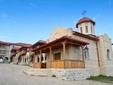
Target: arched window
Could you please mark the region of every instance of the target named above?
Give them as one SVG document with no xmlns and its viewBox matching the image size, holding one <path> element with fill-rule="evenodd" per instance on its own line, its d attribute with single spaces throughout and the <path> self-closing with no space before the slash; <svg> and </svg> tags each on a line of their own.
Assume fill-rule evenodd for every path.
<svg viewBox="0 0 113 85">
<path fill-rule="evenodd" d="M 91 25 L 91 33 L 93 33 L 93 29 Z"/>
<path fill-rule="evenodd" d="M 107 49 L 107 59 L 110 60 L 110 51 L 111 50 Z"/>
<path fill-rule="evenodd" d="M 84 27 L 86 28 L 86 33 L 88 33 L 88 26 Z"/>
<path fill-rule="evenodd" d="M 80 27 L 81 32 L 82 34 L 82 27 Z"/>
<path fill-rule="evenodd" d="M 86 47 L 84 50 L 84 55 L 85 59 L 88 59 L 89 57 L 89 49 Z"/>
</svg>

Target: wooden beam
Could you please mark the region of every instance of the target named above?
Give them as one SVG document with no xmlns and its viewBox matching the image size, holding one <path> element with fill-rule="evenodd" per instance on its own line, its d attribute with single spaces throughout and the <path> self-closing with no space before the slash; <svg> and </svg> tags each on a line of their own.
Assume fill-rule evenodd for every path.
<svg viewBox="0 0 113 85">
<path fill-rule="evenodd" d="M 79 46 L 81 46 L 81 44 L 74 43 L 69 41 L 67 41 L 67 43 Z"/>
</svg>

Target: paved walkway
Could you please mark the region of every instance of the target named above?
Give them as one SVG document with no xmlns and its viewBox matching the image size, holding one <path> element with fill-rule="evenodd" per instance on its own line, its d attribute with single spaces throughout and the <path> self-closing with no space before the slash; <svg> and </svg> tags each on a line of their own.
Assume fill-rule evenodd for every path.
<svg viewBox="0 0 113 85">
<path fill-rule="evenodd" d="M 113 85 L 111 84 L 98 82 L 86 80 L 80 81 L 65 81 L 52 77 L 42 77 L 28 76 L 24 74 L 23 75 L 23 71 L 30 68 L 31 67 L 26 66 L 22 66 L 9 64 L 1 64 L 0 62 L 0 85 Z"/>
</svg>

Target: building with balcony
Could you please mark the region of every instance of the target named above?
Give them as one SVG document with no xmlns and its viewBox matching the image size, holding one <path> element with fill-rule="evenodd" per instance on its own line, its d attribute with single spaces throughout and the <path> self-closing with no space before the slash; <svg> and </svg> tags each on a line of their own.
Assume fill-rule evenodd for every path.
<svg viewBox="0 0 113 85">
<path fill-rule="evenodd" d="M 26 56 L 27 52 L 29 52 L 31 48 L 32 45 L 31 44 L 21 43 L 15 43 L 14 49 L 13 47 L 11 50 L 10 57 L 10 61 L 11 63 L 25 65 L 27 63 L 27 59 Z"/>
<path fill-rule="evenodd" d="M 10 50 L 13 48 L 14 44 L 14 43 L 7 42 L 1 41 L 0 42 L 0 57 L 3 58 L 3 59 L 8 61 L 10 57 Z"/>
</svg>

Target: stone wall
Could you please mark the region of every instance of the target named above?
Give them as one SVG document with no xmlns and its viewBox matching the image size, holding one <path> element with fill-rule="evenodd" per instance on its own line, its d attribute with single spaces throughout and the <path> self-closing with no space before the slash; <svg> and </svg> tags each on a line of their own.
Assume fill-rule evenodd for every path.
<svg viewBox="0 0 113 85">
<path fill-rule="evenodd" d="M 89 72 L 91 71 L 84 69 L 30 69 L 26 71 L 24 71 L 25 74 L 33 76 L 41 76 L 52 77 L 53 76 L 59 78 L 63 80 L 83 80 L 90 77 L 90 73 Z"/>
<path fill-rule="evenodd" d="M 113 58 L 112 45 L 111 40 L 108 36 L 107 34 L 102 34 L 104 35 L 99 36 L 99 43 L 98 41 L 99 46 L 100 50 L 99 48 L 100 62 L 100 66 L 101 64 L 100 71 L 101 73 L 99 74 L 109 76 L 113 76 Z M 108 60 L 107 54 L 107 50 L 108 48 L 110 52 L 109 53 L 109 58 Z"/>
</svg>

